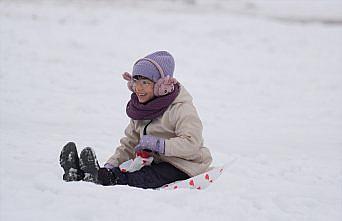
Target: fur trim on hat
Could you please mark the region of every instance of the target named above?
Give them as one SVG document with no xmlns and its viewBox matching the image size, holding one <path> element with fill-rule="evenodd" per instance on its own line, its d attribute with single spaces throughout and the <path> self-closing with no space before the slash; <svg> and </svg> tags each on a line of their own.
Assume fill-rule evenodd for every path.
<svg viewBox="0 0 342 221">
<path fill-rule="evenodd" d="M 154 95 L 157 96 L 163 96 L 168 94 L 174 91 L 174 85 L 178 83 L 178 82 L 175 78 L 168 76 L 161 78 L 155 83 L 154 88 Z"/>
</svg>

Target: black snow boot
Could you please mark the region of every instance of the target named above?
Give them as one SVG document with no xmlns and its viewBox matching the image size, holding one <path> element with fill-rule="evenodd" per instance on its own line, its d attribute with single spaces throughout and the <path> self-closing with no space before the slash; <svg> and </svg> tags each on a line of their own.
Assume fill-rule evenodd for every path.
<svg viewBox="0 0 342 221">
<path fill-rule="evenodd" d="M 98 174 L 99 166 L 95 153 L 90 147 L 87 147 L 83 149 L 80 155 L 80 167 L 83 172 L 84 172 L 84 176 L 83 180 L 89 182 L 98 183 Z"/>
<path fill-rule="evenodd" d="M 63 180 L 68 181 L 66 182 L 73 181 L 78 181 L 83 179 L 84 175 L 80 168 L 79 159 L 75 143 L 71 142 L 68 142 L 63 148 L 60 155 L 60 164 L 61 166 L 64 170 Z"/>
</svg>

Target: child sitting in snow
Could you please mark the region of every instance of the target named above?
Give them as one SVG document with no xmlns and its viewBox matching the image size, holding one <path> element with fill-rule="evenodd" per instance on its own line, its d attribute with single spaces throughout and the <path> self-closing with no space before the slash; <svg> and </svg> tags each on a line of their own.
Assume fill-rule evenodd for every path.
<svg viewBox="0 0 342 221">
<path fill-rule="evenodd" d="M 165 51 L 158 51 L 138 60 L 134 65 L 132 75 L 126 72 L 123 76 L 128 82 L 128 88 L 133 92 L 126 108 L 126 113 L 131 119 L 129 124 L 125 130 L 125 136 L 120 140 L 120 144 L 102 168 L 100 168 L 93 150 L 87 146 L 78 157 L 76 146 L 71 142 L 64 146 L 60 156 L 60 163 L 64 170 L 63 180 L 68 181 L 76 181 L 81 180 L 88 181 L 103 185 L 127 185 L 142 188 L 157 188 L 169 183 L 195 176 L 208 170 L 212 160 L 209 150 L 203 146 L 202 123 L 192 102 L 192 97 L 184 87 L 173 78 L 173 73 L 175 64 L 172 55 Z M 148 151 L 153 162 L 134 172 L 127 172 L 122 170 L 118 167 L 130 159 L 136 159 L 136 153 L 142 151 Z"/>
</svg>

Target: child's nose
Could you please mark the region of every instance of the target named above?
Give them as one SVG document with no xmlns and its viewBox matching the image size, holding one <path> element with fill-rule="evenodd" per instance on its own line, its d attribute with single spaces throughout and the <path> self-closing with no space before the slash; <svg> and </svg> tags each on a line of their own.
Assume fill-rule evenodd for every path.
<svg viewBox="0 0 342 221">
<path fill-rule="evenodd" d="M 136 85 L 136 87 L 141 89 L 142 88 L 141 84 L 137 82 Z"/>
<path fill-rule="evenodd" d="M 137 83 L 135 86 L 136 91 L 143 91 L 144 89 L 140 83 Z"/>
</svg>

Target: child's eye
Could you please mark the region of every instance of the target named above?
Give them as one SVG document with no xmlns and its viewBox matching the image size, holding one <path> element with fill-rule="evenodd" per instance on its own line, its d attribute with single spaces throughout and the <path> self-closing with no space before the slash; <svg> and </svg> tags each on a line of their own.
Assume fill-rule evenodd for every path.
<svg viewBox="0 0 342 221">
<path fill-rule="evenodd" d="M 142 83 L 144 85 L 149 85 L 151 83 L 149 81 L 145 80 L 143 80 Z"/>
</svg>

